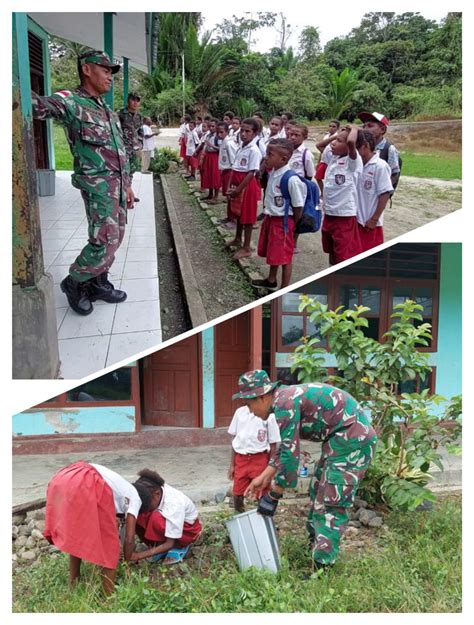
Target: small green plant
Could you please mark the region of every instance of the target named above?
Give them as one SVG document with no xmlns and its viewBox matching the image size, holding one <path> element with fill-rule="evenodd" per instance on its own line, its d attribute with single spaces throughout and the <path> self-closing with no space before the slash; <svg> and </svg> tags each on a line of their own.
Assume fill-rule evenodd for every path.
<svg viewBox="0 0 474 625">
<path fill-rule="evenodd" d="M 151 160 L 150 166 L 150 170 L 156 173 L 166 173 L 168 170 L 170 162 L 175 161 L 173 162 L 179 163 L 179 155 L 177 151 L 170 148 L 165 147 L 157 150 L 156 151 L 154 156 Z"/>
<path fill-rule="evenodd" d="M 370 413 L 379 438 L 375 457 L 362 485 L 362 494 L 372 502 L 384 501 L 394 508 L 412 510 L 424 502 L 434 500 L 434 494 L 426 487 L 431 477 L 429 471 L 432 464 L 444 469 L 439 446 L 452 444 L 460 435 L 461 398 L 457 395 L 448 402 L 444 397 L 430 393 L 428 388 L 412 393 L 399 392 L 401 385 L 408 381 L 420 384 L 426 380 L 431 370 L 427 353 L 418 351 L 417 347 L 428 346 L 431 336 L 431 325 L 423 322 L 422 306 L 411 300 L 395 306 L 391 328 L 385 333 L 381 343 L 363 334 L 368 322 L 364 314 L 371 310 L 363 305 L 349 310 L 339 306 L 335 311 L 305 295 L 301 297 L 300 311 L 306 310 L 312 323 L 318 328 L 321 336 L 327 338 L 329 351 L 336 359 L 338 375 L 329 375 L 325 363 L 326 350 L 319 347 L 319 338 L 304 339 L 295 351 L 292 371 L 296 371 L 300 382 L 326 380 L 339 386 L 357 398 L 363 409 Z M 437 405 L 444 412 L 440 417 L 434 409 Z M 457 447 L 449 447 L 450 451 L 460 451 Z"/>
</svg>

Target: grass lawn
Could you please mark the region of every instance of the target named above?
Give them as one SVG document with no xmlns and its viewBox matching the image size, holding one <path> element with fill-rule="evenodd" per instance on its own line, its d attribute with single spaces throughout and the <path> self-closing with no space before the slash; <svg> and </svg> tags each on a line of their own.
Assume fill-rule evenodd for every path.
<svg viewBox="0 0 474 625">
<path fill-rule="evenodd" d="M 53 134 L 56 170 L 64 170 L 71 171 L 73 168 L 73 160 L 63 127 L 57 123 L 53 123 Z"/>
<path fill-rule="evenodd" d="M 185 563 L 169 568 L 155 564 L 144 563 L 137 566 L 119 565 L 117 592 L 109 598 L 102 598 L 97 567 L 83 563 L 83 580 L 72 592 L 67 585 L 68 557 L 62 554 L 45 556 L 39 565 L 15 572 L 13 579 L 13 612 L 336 612 L 461 612 L 461 499 L 460 495 L 450 495 L 440 500 L 433 510 L 411 513 L 387 513 L 384 526 L 378 530 L 360 530 L 357 536 L 344 541 L 344 547 L 336 564 L 328 571 L 312 571 L 304 525 L 308 502 L 290 506 L 282 504 L 275 519 L 279 528 L 282 567 L 277 576 L 250 568 L 243 572 L 238 570 L 223 522 L 230 512 L 226 509 L 206 515 L 202 543 L 192 549 L 193 555 Z"/>
<path fill-rule="evenodd" d="M 402 170 L 402 177 L 405 175 L 417 177 L 432 178 L 436 178 L 446 180 L 461 180 L 462 176 L 462 162 L 461 155 L 457 153 L 446 152 L 437 154 L 402 152 L 401 157 L 403 161 Z"/>
</svg>

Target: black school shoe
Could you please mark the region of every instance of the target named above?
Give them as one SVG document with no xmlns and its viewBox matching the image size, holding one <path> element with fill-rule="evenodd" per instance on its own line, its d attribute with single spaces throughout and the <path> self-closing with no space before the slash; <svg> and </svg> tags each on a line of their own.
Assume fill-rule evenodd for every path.
<svg viewBox="0 0 474 625">
<path fill-rule="evenodd" d="M 251 285 L 256 288 L 265 288 L 270 291 L 274 291 L 278 289 L 278 285 L 277 282 L 271 282 L 267 279 L 257 279 L 251 281 Z"/>
<path fill-rule="evenodd" d="M 88 282 L 79 282 L 75 280 L 69 275 L 60 283 L 61 291 L 66 295 L 69 305 L 76 313 L 85 316 L 93 312 L 93 307 L 89 296 L 88 287 Z"/>
<path fill-rule="evenodd" d="M 112 283 L 108 279 L 108 272 L 104 272 L 87 283 L 88 294 L 91 301 L 102 300 L 108 303 L 120 303 L 126 300 L 127 296 L 126 292 L 121 290 L 115 289 Z"/>
</svg>

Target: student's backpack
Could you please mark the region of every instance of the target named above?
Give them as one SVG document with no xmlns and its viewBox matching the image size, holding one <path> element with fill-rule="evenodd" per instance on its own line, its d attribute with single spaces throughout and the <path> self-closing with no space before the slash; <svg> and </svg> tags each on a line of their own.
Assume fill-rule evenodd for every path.
<svg viewBox="0 0 474 625">
<path fill-rule="evenodd" d="M 284 229 L 288 233 L 288 219 L 291 200 L 289 189 L 289 180 L 292 176 L 296 176 L 306 185 L 307 191 L 306 199 L 303 209 L 303 214 L 294 231 L 298 234 L 317 232 L 321 228 L 322 214 L 319 208 L 320 198 L 319 186 L 316 183 L 300 176 L 295 171 L 287 171 L 282 177 L 280 183 L 280 188 L 282 195 L 285 200 Z"/>
<path fill-rule="evenodd" d="M 388 159 L 389 149 L 392 144 L 387 138 L 385 144 L 385 145 L 379 152 L 379 157 L 383 160 L 388 163 Z M 396 175 L 392 181 L 392 184 L 395 191 L 398 184 L 402 168 L 403 162 L 399 154 L 398 156 L 399 171 Z"/>
</svg>

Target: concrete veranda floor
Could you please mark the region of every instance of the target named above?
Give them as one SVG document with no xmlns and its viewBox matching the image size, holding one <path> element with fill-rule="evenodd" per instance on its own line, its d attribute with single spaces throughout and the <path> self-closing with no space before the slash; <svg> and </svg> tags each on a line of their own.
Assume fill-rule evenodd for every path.
<svg viewBox="0 0 474 625">
<path fill-rule="evenodd" d="M 79 379 L 120 361 L 128 357 L 133 358 L 141 351 L 159 344 L 162 339 L 161 327 L 153 184 L 153 175 L 134 174 L 133 188 L 140 201 L 133 210 L 128 211 L 128 221 L 125 236 L 110 272 L 110 277 L 115 287 L 126 291 L 128 296 L 126 302 L 116 305 L 95 301 L 93 313 L 85 317 L 78 315 L 68 307 L 67 299 L 58 285 L 67 274 L 69 267 L 87 241 L 87 222 L 80 192 L 71 185 L 71 171 L 56 171 L 56 191 L 54 196 L 40 197 L 40 213 L 45 270 L 53 276 L 61 367 L 60 376 L 66 379 Z"/>
</svg>

